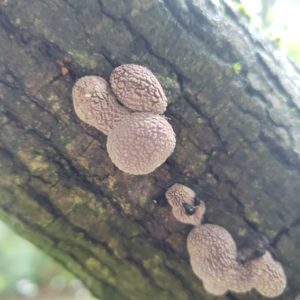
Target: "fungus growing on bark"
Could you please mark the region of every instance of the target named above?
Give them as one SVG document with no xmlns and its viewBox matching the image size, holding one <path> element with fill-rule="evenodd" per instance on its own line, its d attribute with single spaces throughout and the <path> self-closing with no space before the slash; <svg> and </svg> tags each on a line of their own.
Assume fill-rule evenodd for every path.
<svg viewBox="0 0 300 300">
<path fill-rule="evenodd" d="M 135 111 L 148 112 L 156 114 L 163 114 L 167 105 L 167 99 L 161 86 L 157 79 L 152 72 L 143 66 L 132 64 L 123 64 L 112 71 L 110 78 L 110 83 L 113 91 L 119 101 L 127 107 Z"/>
<path fill-rule="evenodd" d="M 272 257 L 268 250 L 263 256 L 254 260 L 248 263 L 248 267 L 252 269 L 254 280 L 254 286 L 259 293 L 266 297 L 277 297 L 282 293 L 286 286 L 286 279 L 284 271 L 280 263 L 276 262 Z"/>
<path fill-rule="evenodd" d="M 170 156 L 176 145 L 175 134 L 171 126 L 163 116 L 146 113 L 135 112 L 126 117 L 113 128 L 109 133 L 107 141 L 107 147 L 108 153 L 113 163 L 121 170 L 127 173 L 137 175 L 147 174 L 153 171 L 163 163 Z"/>
<path fill-rule="evenodd" d="M 205 205 L 203 201 L 199 201 L 194 191 L 188 187 L 184 185 L 180 184 L 175 184 L 170 188 L 166 191 L 166 197 L 168 201 L 172 208 L 172 212 L 175 218 L 179 221 L 183 223 L 189 224 L 196 225 L 200 224 L 204 213 L 205 213 Z"/>
<path fill-rule="evenodd" d="M 196 226 L 189 234 L 187 241 L 187 246 L 190 257 L 190 262 L 194 272 L 203 282 L 205 289 L 210 293 L 216 295 L 222 295 L 229 290 L 240 293 L 243 293 L 255 288 L 258 292 L 267 297 L 275 297 L 281 294 L 285 288 L 286 284 L 286 278 L 283 270 L 280 264 L 274 260 L 268 251 L 261 257 L 243 264 L 237 263 L 237 250 L 236 245 L 231 235 L 223 228 L 217 225 L 209 224 Z"/>
<path fill-rule="evenodd" d="M 130 113 L 130 111 L 118 103 L 106 80 L 97 76 L 86 76 L 79 79 L 75 84 L 72 91 L 74 108 L 77 115 L 82 121 L 96 128 L 107 135 L 108 133 L 122 118 Z"/>
<path fill-rule="evenodd" d="M 107 148 L 110 157 L 114 164 L 121 170 L 130 174 L 136 175 L 147 174 L 153 171 L 163 163 L 170 155 L 174 150 L 176 141 L 174 132 L 171 126 L 164 117 L 156 114 L 161 114 L 165 111 L 167 104 L 167 100 L 161 86 L 155 76 L 147 68 L 137 65 L 128 64 L 120 66 L 113 71 L 110 78 L 112 90 L 107 82 L 103 78 L 95 76 L 87 76 L 83 77 L 76 82 L 73 88 L 73 100 L 75 112 L 81 120 L 108 135 Z M 126 106 L 125 108 L 117 101 L 116 96 L 120 102 Z M 139 112 L 132 112 L 135 110 Z"/>
<path fill-rule="evenodd" d="M 237 277 L 236 271 L 233 267 L 236 259 L 237 251 L 235 243 L 230 234 L 223 228 L 219 226 L 210 224 L 197 226 L 189 233 L 187 241 L 187 246 L 191 264 L 193 271 L 203 282 L 204 286 L 209 293 L 216 295 L 223 295 L 228 289 L 228 282 L 232 276 L 232 278 Z"/>
</svg>

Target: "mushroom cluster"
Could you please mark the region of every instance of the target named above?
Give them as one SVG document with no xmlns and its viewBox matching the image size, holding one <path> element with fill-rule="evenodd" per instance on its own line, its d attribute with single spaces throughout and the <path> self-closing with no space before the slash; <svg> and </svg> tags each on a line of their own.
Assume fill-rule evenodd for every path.
<svg viewBox="0 0 300 300">
<path fill-rule="evenodd" d="M 181 184 L 175 184 L 166 191 L 166 197 L 168 201 L 172 208 L 172 212 L 175 218 L 179 221 L 186 224 L 199 225 L 205 212 L 205 203 L 198 198 L 193 190 L 186 186 Z"/>
<path fill-rule="evenodd" d="M 205 288 L 209 293 L 219 296 L 225 294 L 228 290 L 239 293 L 244 293 L 249 291 L 254 288 L 261 294 L 266 297 L 275 297 L 280 295 L 284 290 L 286 286 L 286 277 L 283 269 L 281 265 L 273 259 L 269 251 L 266 251 L 262 256 L 243 263 L 239 262 L 237 252 L 237 248 L 235 242 L 230 234 L 227 230 L 220 226 L 212 224 L 201 224 L 201 220 L 205 210 L 205 206 L 197 198 L 193 190 L 181 184 L 174 184 L 166 193 L 166 198 L 171 206 L 175 218 L 181 222 L 196 225 L 189 234 L 187 240 L 187 247 L 193 272 L 202 280 Z M 189 210 L 186 204 L 188 204 Z"/>
<path fill-rule="evenodd" d="M 171 126 L 167 120 L 162 114 L 166 111 L 167 99 L 161 86 L 157 79 L 151 71 L 142 66 L 131 64 L 124 64 L 114 69 L 110 76 L 110 84 L 103 78 L 96 76 L 86 76 L 79 79 L 75 84 L 72 92 L 74 109 L 78 117 L 84 122 L 96 128 L 108 136 L 107 141 L 107 151 L 113 163 L 121 170 L 127 173 L 135 175 L 149 174 L 164 163 L 174 150 L 176 142 L 175 134 Z"/>
</svg>

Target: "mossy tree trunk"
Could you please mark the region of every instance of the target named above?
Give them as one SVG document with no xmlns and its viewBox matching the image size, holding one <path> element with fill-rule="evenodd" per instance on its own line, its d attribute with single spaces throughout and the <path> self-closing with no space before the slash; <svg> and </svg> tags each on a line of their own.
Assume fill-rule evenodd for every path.
<svg viewBox="0 0 300 300">
<path fill-rule="evenodd" d="M 173 218 L 162 197 L 168 187 L 175 182 L 185 183 L 196 191 L 207 204 L 206 222 L 222 225 L 232 233 L 239 245 L 265 235 L 270 240 L 272 251 L 283 265 L 288 277 L 288 287 L 281 299 L 293 299 L 300 290 L 300 118 L 299 72 L 269 44 L 256 37 L 249 29 L 238 11 L 226 1 L 178 0 L 26 0 L 0 1 L 0 217 L 19 233 L 37 245 L 82 279 L 94 294 L 101 299 L 179 299 L 214 299 L 204 291 L 201 283 L 193 274 L 189 265 L 185 244 L 190 227 L 179 224 Z M 76 79 L 86 74 L 98 74 L 107 78 L 114 67 L 124 63 L 136 63 L 149 67 L 157 76 L 165 90 L 169 100 L 167 114 L 177 134 L 177 148 L 165 164 L 148 176 L 131 176 L 118 171 L 109 160 L 105 147 L 106 137 L 78 120 L 72 108 L 71 89 Z M 262 299 L 256 292 L 245 295 L 227 295 L 218 299 Z"/>
</svg>

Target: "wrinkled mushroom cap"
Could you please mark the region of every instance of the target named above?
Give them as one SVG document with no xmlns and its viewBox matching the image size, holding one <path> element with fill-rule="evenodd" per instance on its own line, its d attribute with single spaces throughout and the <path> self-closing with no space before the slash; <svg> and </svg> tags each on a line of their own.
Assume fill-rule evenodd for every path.
<svg viewBox="0 0 300 300">
<path fill-rule="evenodd" d="M 228 231 L 218 225 L 208 224 L 195 226 L 189 234 L 187 240 L 187 247 L 190 258 L 190 262 L 193 270 L 196 275 L 203 280 L 204 286 L 210 294 L 219 295 L 224 294 L 228 289 L 228 276 L 235 278 L 236 274 L 235 266 L 237 251 L 235 243 Z M 232 274 L 228 274 L 229 270 Z"/>
<path fill-rule="evenodd" d="M 196 196 L 195 192 L 187 186 L 180 184 L 175 184 L 166 191 L 166 197 L 168 201 L 172 208 L 172 212 L 175 218 L 179 221 L 183 223 L 189 224 L 196 225 L 200 224 L 203 216 L 205 212 L 205 205 L 203 201 L 200 202 L 201 205 L 195 206 L 195 213 L 191 215 L 188 215 L 185 210 L 183 204 L 185 203 L 189 205 L 194 206 L 194 200 Z"/>
<path fill-rule="evenodd" d="M 119 101 L 127 107 L 135 111 L 150 112 L 156 114 L 163 114 L 167 105 L 167 99 L 161 86 L 157 79 L 152 72 L 143 66 L 132 64 L 123 64 L 112 71 L 110 78 L 110 83 L 113 91 Z"/>
<path fill-rule="evenodd" d="M 131 112 L 126 108 L 121 106 L 117 101 L 111 90 L 107 81 L 101 77 L 95 76 L 86 76 L 79 79 L 75 84 L 72 91 L 74 109 L 78 117 L 84 122 L 96 128 L 105 134 L 107 134 L 122 118 Z"/>
<path fill-rule="evenodd" d="M 176 141 L 175 138 L 175 134 L 171 126 L 165 118 L 161 116 L 148 113 L 140 113 L 136 112 L 126 117 L 115 127 L 109 133 L 107 141 L 107 147 L 108 153 L 113 163 L 121 170 L 127 173 L 135 175 L 147 174 L 153 171 L 163 163 L 170 156 L 174 149 Z"/>
<path fill-rule="evenodd" d="M 267 297 L 275 297 L 281 294 L 285 288 L 286 284 L 286 278 L 283 270 L 280 264 L 274 260 L 268 251 L 262 256 L 244 264 L 237 263 L 237 252 L 236 245 L 232 237 L 227 230 L 217 225 L 209 224 L 196 226 L 188 235 L 187 246 L 191 265 L 194 272 L 203 282 L 205 289 L 210 293 L 216 295 L 223 295 L 226 291 L 230 290 L 235 292 L 242 293 L 249 291 L 254 287 L 258 292 Z"/>
<path fill-rule="evenodd" d="M 283 269 L 280 263 L 276 262 L 272 257 L 268 250 L 263 256 L 254 260 L 249 263 L 249 268 L 251 268 L 253 273 L 254 281 L 254 286 L 257 290 L 261 294 L 266 297 L 276 297 L 283 293 L 286 286 L 286 277 Z"/>
</svg>

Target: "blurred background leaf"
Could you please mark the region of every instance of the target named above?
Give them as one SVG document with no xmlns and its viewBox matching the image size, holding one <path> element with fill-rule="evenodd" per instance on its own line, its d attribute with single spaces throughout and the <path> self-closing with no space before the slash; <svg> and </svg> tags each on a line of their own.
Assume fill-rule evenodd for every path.
<svg viewBox="0 0 300 300">
<path fill-rule="evenodd" d="M 19 300 L 23 299 L 46 300 L 69 300 L 73 299 L 84 300 L 92 300 L 92 297 L 79 280 L 75 279 L 74 277 L 55 262 L 30 243 L 17 235 L 4 224 L 0 221 L 0 290 L 1 300 Z"/>
<path fill-rule="evenodd" d="M 300 0 L 240 0 L 238 2 L 246 13 L 250 18 L 250 22 L 258 29 L 265 32 L 269 37 L 271 39 L 276 42 L 281 49 L 296 63 L 300 66 L 300 36 L 299 32 L 300 24 L 299 20 L 300 6 Z"/>
</svg>

